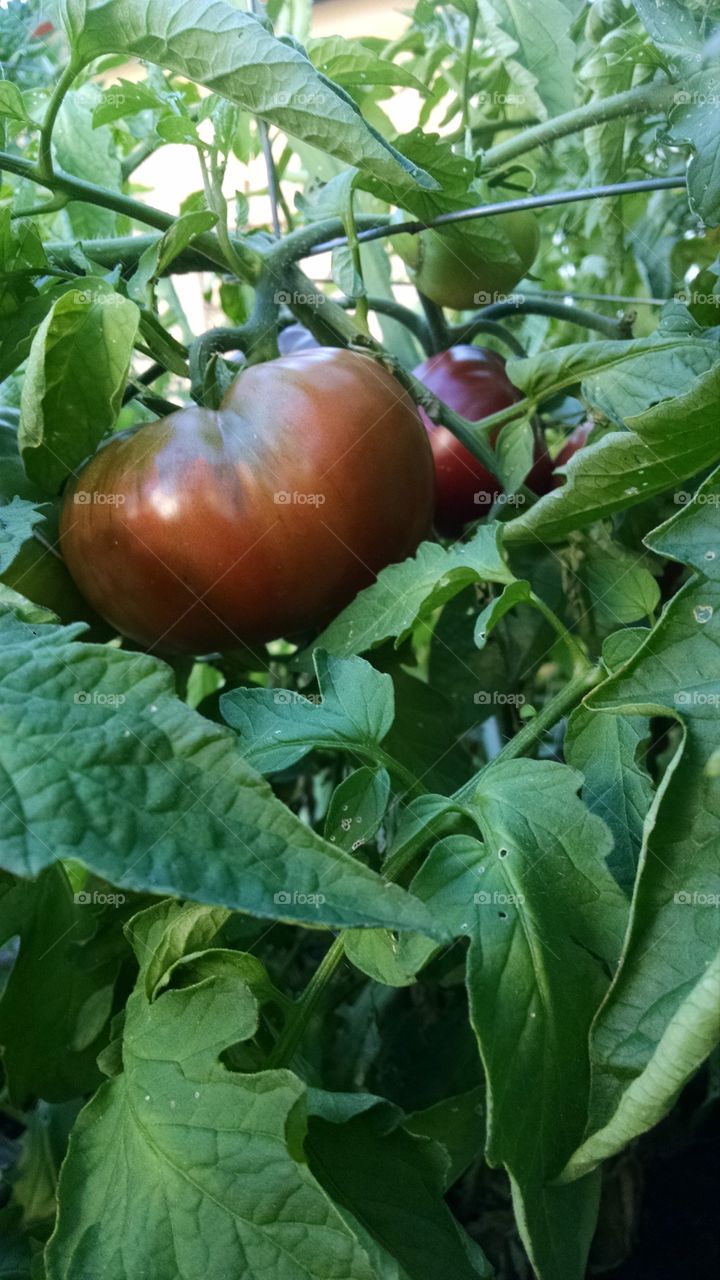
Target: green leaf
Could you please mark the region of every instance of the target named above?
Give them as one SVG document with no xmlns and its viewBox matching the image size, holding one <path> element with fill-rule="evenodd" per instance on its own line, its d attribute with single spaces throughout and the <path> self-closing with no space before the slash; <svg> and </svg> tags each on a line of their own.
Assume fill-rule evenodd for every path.
<svg viewBox="0 0 720 1280">
<path fill-rule="evenodd" d="M 104 280 L 88 277 L 82 281 L 83 287 L 58 298 L 36 332 L 32 342 L 22 392 L 19 442 L 28 476 L 49 492 L 57 492 L 67 475 L 95 450 L 104 433 L 113 425 L 119 411 L 139 322 L 139 313 L 135 304 L 118 294 Z"/>
<path fill-rule="evenodd" d="M 150 1273 L 159 1280 L 175 1280 L 179 1274 L 222 1280 L 233 1274 L 260 1279 L 274 1273 L 292 1280 L 329 1280 L 343 1273 L 359 1280 L 375 1280 L 369 1261 L 355 1236 L 307 1166 L 302 1155 L 305 1086 L 289 1070 L 236 1075 L 221 1064 L 220 1055 L 227 1047 L 255 1035 L 258 1008 L 249 990 L 225 975 L 208 976 L 192 987 L 168 990 L 149 1003 L 144 990 L 145 947 L 138 947 L 141 975 L 128 1003 L 123 1042 L 123 1073 L 103 1085 L 78 1118 L 60 1178 L 58 1224 L 46 1252 L 48 1280 L 77 1280 L 81 1275 L 102 1273 L 108 1280 L 133 1280 Z M 124 1176 L 117 1177 L 107 1152 L 121 1150 Z M 96 1231 L 100 1212 L 104 1227 Z"/>
<path fill-rule="evenodd" d="M 143 0 L 117 0 L 109 11 L 103 0 L 87 0 L 76 40 L 76 52 L 85 64 L 106 53 L 124 53 L 148 60 L 208 87 L 284 132 L 383 179 L 400 189 L 411 188 L 417 183 L 431 187 L 435 183 L 368 126 L 349 95 L 319 75 L 306 55 L 291 43 L 275 39 L 259 21 L 227 0 L 219 0 L 210 7 L 202 0 L 160 0 L 148 9 Z"/>
<path fill-rule="evenodd" d="M 310 1122 L 306 1146 L 310 1169 L 331 1196 L 381 1244 L 383 1250 L 399 1265 L 406 1280 L 436 1280 L 442 1276 L 452 1276 L 453 1280 L 469 1280 L 478 1276 L 490 1277 L 493 1272 L 479 1248 L 472 1243 L 454 1219 L 443 1198 L 448 1161 L 441 1145 L 429 1139 L 408 1133 L 402 1126 L 383 1133 L 371 1111 L 339 1124 L 313 1118 Z"/>
<path fill-rule="evenodd" d="M 598 621 L 602 625 L 616 626 L 636 622 L 653 615 L 660 601 L 660 587 L 651 572 L 638 561 L 636 555 L 621 550 L 612 543 L 612 551 L 606 546 L 590 547 L 582 571 L 582 577 Z"/>
<path fill-rule="evenodd" d="M 17 432 L 13 426 L 0 422 L 0 503 L 2 508 L 16 497 L 32 502 L 43 502 L 43 492 L 29 480 L 22 465 L 18 448 Z"/>
<path fill-rule="evenodd" d="M 27 1118 L 27 1126 L 22 1138 L 22 1145 L 13 1182 L 13 1202 L 22 1207 L 23 1225 L 28 1230 L 43 1236 L 54 1223 L 56 1208 L 56 1194 L 58 1174 L 67 1146 L 68 1137 L 80 1106 L 78 1099 L 68 1103 L 50 1104 L 39 1102 Z M 0 1265 L 0 1278 L 4 1274 Z"/>
<path fill-rule="evenodd" d="M 118 886 L 197 900 L 262 916 L 336 927 L 372 925 L 434 931 L 436 927 L 421 904 L 318 836 L 290 812 L 243 759 L 231 731 L 212 724 L 175 697 L 173 671 L 155 658 L 74 640 L 83 627 L 27 627 L 8 615 L 0 619 L 0 765 L 9 790 L 0 814 L 3 865 L 29 877 L 58 858 L 74 858 Z"/>
<path fill-rule="evenodd" d="M 28 124 L 33 124 L 27 112 L 21 91 L 14 83 L 3 79 L 0 83 L 0 115 L 10 117 Z"/>
<path fill-rule="evenodd" d="M 53 151 L 59 168 L 81 179 L 117 192 L 122 191 L 122 171 L 120 155 L 111 128 L 105 125 L 96 129 L 94 125 L 94 111 L 102 101 L 102 92 L 99 85 L 89 82 L 65 95 L 53 131 Z M 79 238 L 111 236 L 119 231 L 119 214 L 86 202 L 70 202 L 67 213 L 74 235 Z"/>
<path fill-rule="evenodd" d="M 588 808 L 603 819 L 613 835 L 614 847 L 608 858 L 608 866 L 626 893 L 631 895 L 639 862 L 643 836 L 643 825 L 653 797 L 652 782 L 641 760 L 641 751 L 649 733 L 648 717 L 618 715 L 610 716 L 582 705 L 575 709 L 569 719 L 564 742 L 564 754 L 567 763 L 584 775 L 582 797 Z M 618 661 L 612 661 L 615 636 L 605 642 L 603 653 L 606 665 L 611 671 L 630 657 L 629 652 Z M 643 643 L 646 632 L 620 632 L 621 637 L 632 636 L 633 648 Z"/>
<path fill-rule="evenodd" d="M 639 875 L 623 962 L 594 1028 L 592 1050 L 594 1064 L 591 1119 L 586 1140 L 571 1162 L 569 1174 L 576 1177 L 656 1123 L 670 1109 L 682 1084 L 691 1076 L 720 1037 L 720 998 L 718 993 L 720 938 L 720 878 L 716 853 L 720 840 L 720 779 L 706 768 L 718 746 L 717 712 L 720 702 L 718 650 L 720 646 L 720 559 L 717 542 L 717 508 L 720 503 L 720 476 L 716 472 L 701 488 L 691 503 L 646 539 L 652 550 L 687 560 L 707 578 L 696 577 L 673 598 L 655 627 L 627 663 L 586 699 L 587 706 L 599 711 L 635 715 L 671 715 L 683 725 L 683 738 L 662 779 L 646 819 Z"/>
<path fill-rule="evenodd" d="M 716 58 L 712 65 L 688 77 L 676 95 L 676 105 L 671 116 L 671 135 L 674 143 L 688 142 L 693 149 L 687 172 L 688 191 L 691 208 L 711 228 L 720 225 L 720 143 L 718 137 L 720 129 L 720 95 L 718 91 L 718 71 L 720 63 Z"/>
<path fill-rule="evenodd" d="M 672 400 L 665 400 L 628 420 L 628 432 L 612 432 L 576 453 L 567 465 L 567 481 L 562 488 L 546 495 L 538 504 L 512 521 L 504 534 L 508 543 L 536 538 L 548 543 L 560 541 L 571 531 L 646 500 L 658 493 L 676 489 L 678 500 L 684 501 L 687 495 L 677 489 L 678 484 L 717 462 L 720 457 L 720 438 L 717 431 L 717 414 L 720 407 L 720 367 L 719 363 L 697 379 L 690 390 Z"/>
<path fill-rule="evenodd" d="M 501 481 L 506 495 L 513 495 L 527 477 L 532 467 L 534 447 L 534 441 L 530 418 L 524 417 L 507 424 L 499 434 L 496 447 L 497 467 L 496 474 Z"/>
<path fill-rule="evenodd" d="M 702 53 L 703 42 L 694 17 L 686 4 L 682 4 L 677 0 L 663 0 L 662 5 L 658 5 L 657 0 L 632 0 L 633 6 L 650 38 L 656 47 L 677 65 L 677 70 L 687 71 L 696 67 Z"/>
<path fill-rule="evenodd" d="M 385 769 L 373 769 L 365 766 L 356 770 L 341 782 L 333 793 L 325 820 L 325 838 L 347 851 L 354 851 L 372 839 L 381 825 L 390 795 L 390 779 Z"/>
<path fill-rule="evenodd" d="M 51 1101 L 64 1101 L 96 1087 L 100 1079 L 95 1058 L 106 1041 L 122 941 L 115 903 L 108 903 L 105 915 L 116 915 L 118 948 L 104 932 L 112 929 L 112 920 L 103 925 L 101 907 L 94 906 L 92 894 L 73 895 L 63 868 L 55 865 L 33 882 L 14 882 L 4 875 L 0 903 L 0 933 L 4 941 L 16 934 L 21 938 L 20 950 L 0 999 L 0 1041 L 3 1045 L 3 1062 L 10 1096 L 17 1105 L 26 1106 L 36 1095 Z"/>
<path fill-rule="evenodd" d="M 372 755 L 390 728 L 394 713 L 392 680 L 360 658 L 338 659 L 317 648 L 313 656 L 319 691 L 313 699 L 283 689 L 237 689 L 222 695 L 220 701 L 223 717 L 240 736 L 239 747 L 245 759 L 261 772 L 270 773 L 289 767 L 315 747 L 338 748 Z"/>
<path fill-rule="evenodd" d="M 140 302 L 145 302 L 147 286 L 157 280 L 192 241 L 198 235 L 211 229 L 217 221 L 217 215 L 208 210 L 200 210 L 183 213 L 155 244 L 151 245 L 141 256 L 136 270 L 128 284 L 129 293 Z"/>
<path fill-rule="evenodd" d="M 593 1183 L 567 1197 L 541 1190 L 559 1171 L 585 1127 L 589 1089 L 588 1031 L 620 949 L 628 905 L 605 865 L 610 842 L 606 828 L 575 796 L 580 777 L 565 766 L 541 761 L 510 761 L 489 767 L 482 775 L 473 804 L 485 843 L 463 836 L 449 836 L 437 845 L 413 881 L 413 890 L 456 931 L 470 938 L 467 977 L 471 1016 L 486 1074 L 488 1093 L 488 1131 L 486 1157 L 491 1165 L 504 1164 L 513 1179 L 520 1226 L 540 1276 L 581 1279 L 593 1228 L 597 1189 Z M 525 1122 L 530 1106 L 534 1124 Z"/>
<path fill-rule="evenodd" d="M 479 0 L 480 11 L 489 27 L 488 35 L 493 36 L 493 25 L 497 24 L 512 42 L 509 47 L 524 67 L 531 70 L 538 94 L 551 116 L 571 110 L 575 104 L 572 70 L 576 55 L 571 33 L 573 6 L 562 0 L 545 0 L 541 8 L 532 0 Z"/>
<path fill-rule="evenodd" d="M 340 36 L 327 36 L 308 40 L 307 50 L 313 65 L 330 79 L 347 88 L 365 88 L 371 85 L 392 85 L 410 87 L 425 95 L 427 87 L 401 64 L 382 57 L 356 40 L 348 40 Z"/>
<path fill-rule="evenodd" d="M 0 572 L 4 572 L 10 566 L 26 540 L 32 536 L 34 526 L 42 520 L 43 514 L 35 505 L 18 497 L 13 497 L 10 503 L 0 507 Z"/>
<path fill-rule="evenodd" d="M 359 593 L 355 599 L 329 626 L 316 641 L 317 645 L 339 656 L 346 657 L 373 647 L 392 637 L 398 647 L 418 622 L 425 621 L 442 604 L 451 599 L 470 583 L 478 581 L 506 583 L 512 581 L 512 574 L 502 558 L 499 548 L 499 525 L 485 525 L 466 543 L 445 549 L 434 543 L 422 543 L 416 556 L 382 570 L 375 583 Z"/>
<path fill-rule="evenodd" d="M 93 111 L 92 118 L 93 127 L 96 128 L 119 119 L 125 119 L 144 110 L 158 110 L 167 108 L 167 99 L 163 99 L 148 83 L 142 81 L 132 82 L 121 78 L 118 83 L 111 85 L 102 91 L 101 99 Z"/>
<path fill-rule="evenodd" d="M 504 587 L 500 595 L 492 600 L 478 615 L 475 623 L 474 634 L 474 640 L 478 649 L 484 648 L 493 629 L 510 610 L 520 603 L 529 603 L 532 598 L 532 590 L 529 583 L 523 579 L 510 583 Z"/>
</svg>

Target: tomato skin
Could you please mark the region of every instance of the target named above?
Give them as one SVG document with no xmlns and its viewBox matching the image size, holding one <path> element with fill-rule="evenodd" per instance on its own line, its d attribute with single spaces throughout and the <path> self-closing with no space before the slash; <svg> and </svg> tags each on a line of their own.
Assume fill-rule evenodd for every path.
<svg viewBox="0 0 720 1280">
<path fill-rule="evenodd" d="M 577 426 L 566 439 L 558 454 L 555 458 L 553 464 L 554 469 L 566 464 L 575 454 L 584 447 L 595 424 L 592 419 Z M 556 488 L 562 486 L 564 482 L 564 477 L 553 473 L 551 486 Z"/>
<path fill-rule="evenodd" d="M 65 496 L 60 529 L 63 555 L 81 592 L 116 629 L 146 647 L 177 651 L 205 652 L 297 634 L 326 622 L 387 564 L 412 554 L 431 530 L 435 480 L 431 450 L 411 398 L 382 366 L 365 356 L 338 349 L 318 348 L 247 368 L 231 385 L 218 412 L 193 406 L 110 439 L 84 468 Z"/>
<path fill-rule="evenodd" d="M 480 254 L 471 239 L 462 233 L 461 226 L 442 232 L 427 230 L 416 236 L 398 236 L 395 240 L 395 249 L 406 263 L 412 281 L 420 292 L 439 305 L 461 310 L 488 305 L 495 301 L 502 301 L 529 270 L 537 254 L 539 243 L 538 223 L 530 211 L 496 215 L 492 220 L 508 238 L 519 260 L 515 263 L 506 259 L 492 260 Z"/>
<path fill-rule="evenodd" d="M 452 409 L 474 422 L 496 413 L 521 399 L 521 394 L 508 379 L 503 358 L 492 350 L 466 345 L 461 345 L 431 357 L 414 370 L 415 376 Z M 435 523 L 439 532 L 451 536 L 459 535 L 465 523 L 485 515 L 502 490 L 501 482 L 446 428 L 431 422 L 422 408 L 420 412 L 430 437 L 437 477 Z M 546 452 L 536 450 L 535 463 L 527 481 L 536 492 L 545 492 L 550 488 L 552 464 Z M 490 443 L 494 445 L 498 434 L 497 430 L 490 433 Z"/>
</svg>

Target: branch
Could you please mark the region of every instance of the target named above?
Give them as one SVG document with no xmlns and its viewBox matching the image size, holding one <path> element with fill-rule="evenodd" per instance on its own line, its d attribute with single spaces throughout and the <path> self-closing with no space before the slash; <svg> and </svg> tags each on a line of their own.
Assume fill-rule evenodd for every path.
<svg viewBox="0 0 720 1280">
<path fill-rule="evenodd" d="M 519 296 L 514 301 L 511 297 L 504 301 L 491 304 L 484 308 L 466 325 L 458 325 L 452 331 L 455 342 L 460 332 L 465 336 L 464 340 L 468 341 L 483 329 L 488 320 L 499 320 L 507 316 L 530 314 L 544 315 L 602 333 L 610 339 L 622 340 L 632 336 L 627 320 L 618 320 L 562 302 L 537 297 Z"/>
<path fill-rule="evenodd" d="M 613 119 L 635 114 L 653 114 L 664 110 L 672 105 L 678 89 L 677 85 L 653 82 L 649 85 L 638 86 L 593 102 L 527 129 L 517 136 L 489 149 L 482 158 L 484 170 L 498 168 L 536 148 L 553 142 L 565 136 Z"/>
</svg>

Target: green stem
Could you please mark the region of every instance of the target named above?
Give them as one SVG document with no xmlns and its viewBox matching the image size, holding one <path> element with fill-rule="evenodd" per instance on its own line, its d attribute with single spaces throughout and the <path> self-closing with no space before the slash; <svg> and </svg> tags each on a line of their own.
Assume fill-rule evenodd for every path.
<svg viewBox="0 0 720 1280">
<path fill-rule="evenodd" d="M 566 647 L 573 663 L 574 672 L 587 672 L 592 666 L 582 648 L 552 609 L 539 597 L 533 592 L 531 596 L 531 603 L 545 618 Z"/>
<path fill-rule="evenodd" d="M 354 190 L 353 183 L 349 182 L 347 189 L 346 197 L 344 201 L 343 220 L 354 272 L 358 279 L 360 288 L 359 294 L 355 299 L 355 315 L 357 323 L 368 334 L 368 304 L 363 282 L 363 269 L 360 246 L 357 235 L 357 228 L 354 205 Z"/>
<path fill-rule="evenodd" d="M 462 122 L 465 155 L 467 159 L 473 159 L 474 155 L 473 140 L 470 124 L 470 96 L 474 43 L 478 18 L 478 6 L 475 5 L 469 18 L 467 37 L 464 54 Z"/>
<path fill-rule="evenodd" d="M 648 85 L 638 86 L 590 103 L 532 127 L 488 150 L 483 157 L 484 170 L 499 168 L 537 148 L 584 129 L 613 119 L 641 114 L 653 114 L 669 108 L 673 103 L 677 88 L 674 84 L 653 82 Z"/>
<path fill-rule="evenodd" d="M 288 1020 L 276 1043 L 267 1063 L 268 1069 L 281 1067 L 290 1062 L 302 1039 L 309 1021 L 337 969 L 344 957 L 344 945 L 343 936 L 339 935 L 333 942 L 294 1007 L 293 1014 Z"/>
<path fill-rule="evenodd" d="M 427 323 L 422 316 L 390 298 L 384 298 L 368 294 L 367 301 L 369 310 L 388 317 L 400 323 L 415 336 L 427 354 L 432 354 L 432 344 Z M 344 309 L 352 308 L 355 300 L 342 298 L 337 300 L 337 304 Z"/>
<path fill-rule="evenodd" d="M 594 666 L 586 661 L 583 669 L 577 671 L 567 683 L 543 708 L 537 715 L 523 725 L 517 734 L 502 748 L 500 752 L 453 795 L 452 799 L 462 805 L 472 799 L 484 775 L 501 763 L 527 754 L 539 743 L 546 732 L 556 724 L 576 706 L 591 689 L 601 682 L 605 673 L 600 665 Z"/>
<path fill-rule="evenodd" d="M 517 298 L 491 304 L 478 313 L 476 320 L 497 320 L 513 315 L 536 314 L 546 316 L 602 333 L 608 338 L 621 340 L 630 337 L 627 321 L 618 320 L 559 301 L 519 294 Z M 469 323 L 471 328 L 473 323 L 472 319 Z"/>
<path fill-rule="evenodd" d="M 64 98 L 81 68 L 72 60 L 62 73 L 52 93 L 40 133 L 39 146 L 39 156 L 36 168 L 37 175 L 40 180 L 53 177 L 52 150 L 52 133 L 56 119 Z"/>
<path fill-rule="evenodd" d="M 492 319 L 486 319 L 481 315 L 476 317 L 467 324 L 461 324 L 450 327 L 449 332 L 450 346 L 467 343 L 471 343 L 474 338 L 480 334 L 486 334 L 494 337 L 501 342 L 516 356 L 520 358 L 525 358 L 527 354 L 521 344 L 503 325 Z"/>
<path fill-rule="evenodd" d="M 418 295 L 422 306 L 432 343 L 432 355 L 446 350 L 451 346 L 448 328 L 442 308 L 418 291 Z"/>
</svg>

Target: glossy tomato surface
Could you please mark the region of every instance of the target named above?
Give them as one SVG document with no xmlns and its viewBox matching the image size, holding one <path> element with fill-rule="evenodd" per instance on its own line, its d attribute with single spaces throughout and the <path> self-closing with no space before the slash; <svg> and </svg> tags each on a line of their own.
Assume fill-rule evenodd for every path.
<svg viewBox="0 0 720 1280">
<path fill-rule="evenodd" d="M 518 401 L 522 395 L 506 376 L 504 359 L 493 350 L 461 345 L 429 358 L 416 368 L 415 374 L 437 397 L 463 416 L 474 421 L 487 417 Z M 452 537 L 459 534 L 465 524 L 486 514 L 503 489 L 499 480 L 484 467 L 447 428 L 433 423 L 421 408 L 420 412 L 428 431 L 436 467 L 437 481 L 435 524 L 439 532 Z M 547 492 L 552 484 L 552 463 L 546 450 L 536 446 L 534 464 L 526 482 L 538 495 Z M 494 446 L 498 431 L 490 433 L 490 441 Z"/>
<path fill-rule="evenodd" d="M 461 345 L 431 357 L 416 368 L 414 373 L 437 397 L 463 416 L 475 421 L 493 414 L 519 400 L 520 394 L 506 376 L 503 358 L 494 351 L 473 346 Z M 468 521 L 475 520 L 487 512 L 502 489 L 498 480 L 465 447 L 448 428 L 435 424 L 419 409 L 430 438 L 437 476 L 435 523 L 441 534 L 456 535 Z"/>
<path fill-rule="evenodd" d="M 85 596 L 113 626 L 145 647 L 177 651 L 205 652 L 297 634 L 325 623 L 387 564 L 411 555 L 431 529 L 434 492 L 432 452 L 412 400 L 390 373 L 369 357 L 337 349 L 318 348 L 248 368 L 231 385 L 218 412 L 192 407 L 112 438 L 84 468 L 65 496 L 61 523 L 61 546 L 70 571 Z"/>
</svg>

